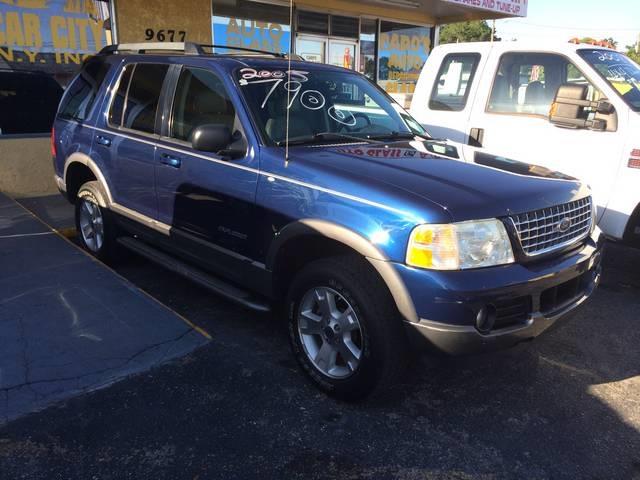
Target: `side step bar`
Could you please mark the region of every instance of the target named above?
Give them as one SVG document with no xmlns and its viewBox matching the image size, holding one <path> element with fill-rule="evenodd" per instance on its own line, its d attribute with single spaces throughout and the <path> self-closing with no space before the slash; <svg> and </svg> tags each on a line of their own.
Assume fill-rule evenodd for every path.
<svg viewBox="0 0 640 480">
<path fill-rule="evenodd" d="M 183 276 L 207 289 L 240 305 L 256 311 L 267 312 L 271 310 L 270 305 L 263 300 L 257 298 L 250 293 L 224 281 L 161 251 L 147 244 L 132 237 L 120 237 L 116 241 L 124 247 L 173 272 Z"/>
</svg>

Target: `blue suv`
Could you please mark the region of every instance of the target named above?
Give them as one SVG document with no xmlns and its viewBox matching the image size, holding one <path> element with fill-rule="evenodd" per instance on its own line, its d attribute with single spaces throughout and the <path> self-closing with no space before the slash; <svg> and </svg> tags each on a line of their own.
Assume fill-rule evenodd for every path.
<svg viewBox="0 0 640 480">
<path fill-rule="evenodd" d="M 250 51 L 214 55 L 204 46 L 192 44 L 133 44 L 108 47 L 87 61 L 62 98 L 51 138 L 57 185 L 75 206 L 78 235 L 84 247 L 102 260 L 113 256 L 116 246 L 124 246 L 248 308 L 265 311 L 277 306 L 287 319 L 291 348 L 302 368 L 319 388 L 342 399 L 357 399 L 398 379 L 411 346 L 458 354 L 508 347 L 535 337 L 590 296 L 599 281 L 603 240 L 594 220 L 595 211 L 588 188 L 572 178 L 534 166 L 482 154 L 469 163 L 462 160 L 463 147 L 430 138 L 420 125 L 382 90 L 361 75 L 345 69 Z"/>
</svg>

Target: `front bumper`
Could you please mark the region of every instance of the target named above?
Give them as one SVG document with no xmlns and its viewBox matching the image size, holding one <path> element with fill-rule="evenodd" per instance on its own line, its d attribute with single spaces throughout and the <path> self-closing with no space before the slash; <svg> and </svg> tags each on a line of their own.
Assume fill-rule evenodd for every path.
<svg viewBox="0 0 640 480">
<path fill-rule="evenodd" d="M 534 265 L 523 265 L 517 264 L 473 271 L 453 272 L 436 272 L 400 267 L 401 276 L 414 301 L 419 318 L 418 322 L 405 322 L 406 330 L 413 344 L 421 348 L 427 348 L 454 355 L 482 352 L 510 347 L 537 336 L 589 298 L 600 281 L 602 252 L 604 247 L 604 237 L 597 228 L 581 249 Z M 476 325 L 477 313 L 484 307 L 495 308 L 494 305 L 513 305 L 514 299 L 521 308 L 527 307 L 520 317 L 516 315 L 512 320 L 488 331 L 481 332 Z"/>
</svg>

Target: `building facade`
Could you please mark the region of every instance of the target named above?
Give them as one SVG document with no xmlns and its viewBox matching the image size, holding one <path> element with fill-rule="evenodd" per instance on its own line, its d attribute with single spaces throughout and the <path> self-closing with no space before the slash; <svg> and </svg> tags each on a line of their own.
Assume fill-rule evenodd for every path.
<svg viewBox="0 0 640 480">
<path fill-rule="evenodd" d="M 438 25 L 458 21 L 526 15 L 528 0 L 293 0 L 293 4 L 282 0 L 0 0 L 0 161 L 12 165 L 29 160 L 16 159 L 15 154 L 28 139 L 48 136 L 51 122 L 60 95 L 85 58 L 111 43 L 187 41 L 224 46 L 226 51 L 238 47 L 280 52 L 291 51 L 309 61 L 337 65 L 360 72 L 374 81 L 405 105 L 409 102 L 420 72 L 437 39 Z M 45 143 L 41 141 L 42 146 L 33 152 L 44 151 Z M 0 190 L 8 190 L 0 178 Z"/>
</svg>

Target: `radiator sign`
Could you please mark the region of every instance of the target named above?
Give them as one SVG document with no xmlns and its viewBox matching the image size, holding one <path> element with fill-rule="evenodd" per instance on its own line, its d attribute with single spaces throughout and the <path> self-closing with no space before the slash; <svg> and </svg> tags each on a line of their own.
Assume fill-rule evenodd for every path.
<svg viewBox="0 0 640 480">
<path fill-rule="evenodd" d="M 449 3 L 459 4 L 463 6 L 496 12 L 504 15 L 526 17 L 528 0 L 443 0 Z"/>
</svg>

